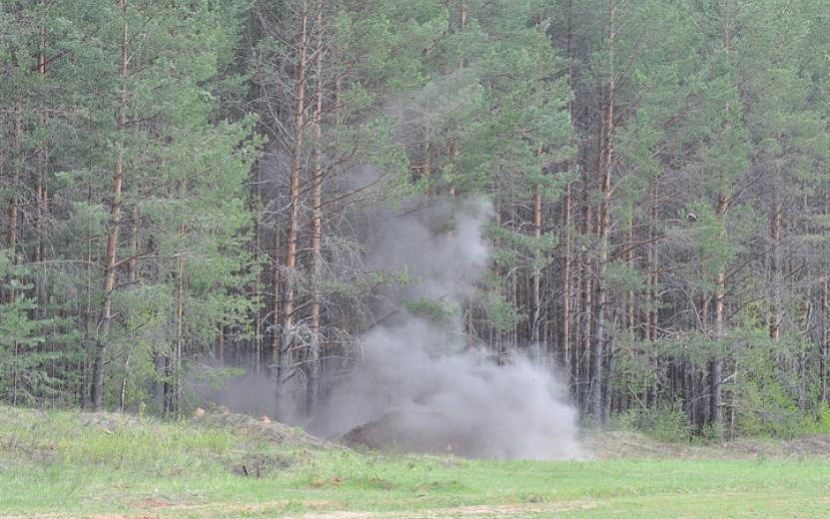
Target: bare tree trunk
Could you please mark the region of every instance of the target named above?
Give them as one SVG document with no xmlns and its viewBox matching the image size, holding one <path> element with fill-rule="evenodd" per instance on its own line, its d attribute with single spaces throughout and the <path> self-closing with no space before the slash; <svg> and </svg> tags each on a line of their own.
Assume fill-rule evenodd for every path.
<svg viewBox="0 0 830 519">
<path fill-rule="evenodd" d="M 129 223 L 130 231 L 129 248 L 131 253 L 128 263 L 128 279 L 131 286 L 135 285 L 138 281 L 137 264 L 138 251 L 139 247 L 138 227 L 139 213 L 137 205 L 133 205 L 131 209 L 131 214 Z M 130 351 L 124 356 L 123 371 L 120 386 L 118 402 L 118 411 L 123 413 L 126 409 L 127 390 L 129 374 L 129 364 L 131 356 Z"/>
<path fill-rule="evenodd" d="M 820 376 L 821 402 L 830 402 L 828 399 L 828 354 L 830 351 L 829 337 L 830 331 L 827 324 L 828 298 L 829 287 L 830 282 L 826 274 L 822 283 L 820 304 L 821 312 L 820 346 L 821 350 L 820 355 Z"/>
<path fill-rule="evenodd" d="M 123 368 L 125 373 L 121 381 L 119 393 L 118 404 L 118 411 L 122 413 L 126 410 L 127 391 L 128 379 L 127 374 L 129 371 L 130 354 L 128 353 L 125 357 Z"/>
<path fill-rule="evenodd" d="M 710 403 L 710 421 L 718 430 L 723 431 L 722 387 L 723 381 L 723 366 L 724 362 L 723 355 L 716 353 L 710 364 L 710 382 L 711 386 Z M 724 265 L 717 274 L 714 294 L 715 312 L 715 318 L 713 330 L 715 341 L 723 341 L 725 334 L 725 321 L 724 306 L 726 273 Z M 720 239 L 726 241 L 726 226 L 725 217 L 730 205 L 726 193 L 719 193 L 717 202 L 716 215 L 720 224 Z M 725 55 L 728 62 L 731 48 L 731 33 L 729 23 L 729 0 L 725 0 L 724 5 L 723 34 L 723 44 Z M 731 121 L 727 120 L 724 126 L 724 130 L 728 130 L 731 126 Z M 724 113 L 729 114 L 730 106 L 727 101 Z"/>
<path fill-rule="evenodd" d="M 253 237 L 254 243 L 253 258 L 254 264 L 259 265 L 263 248 L 261 217 L 262 219 L 262 161 L 258 160 L 254 166 L 253 171 L 252 199 L 251 204 L 254 212 L 253 229 Z M 261 374 L 264 360 L 263 345 L 263 307 L 265 303 L 262 299 L 263 294 L 262 283 L 262 273 L 259 271 L 254 282 L 254 291 L 257 304 L 254 320 L 254 334 L 255 368 L 257 374 Z M 220 327 L 220 356 L 222 363 L 224 360 L 224 333 Z"/>
<path fill-rule="evenodd" d="M 571 356 L 571 296 L 572 259 L 571 228 L 571 185 L 567 184 L 565 193 L 563 213 L 563 239 L 565 249 L 562 268 L 562 319 L 560 340 L 563 358 L 568 383 L 572 388 L 575 383 L 573 376 L 573 366 Z"/>
<path fill-rule="evenodd" d="M 577 387 L 578 377 L 577 373 L 578 367 L 578 348 L 573 346 L 571 334 L 572 310 L 571 300 L 572 288 L 572 276 L 573 254 L 571 230 L 572 219 L 571 214 L 573 203 L 572 185 L 569 183 L 566 187 L 566 191 L 564 200 L 563 219 L 564 244 L 565 249 L 562 272 L 563 296 L 561 340 L 568 383 L 572 391 Z M 569 88 L 573 89 L 574 77 L 573 64 L 573 0 L 569 0 L 568 4 L 567 43 L 568 73 L 567 79 Z M 574 118 L 574 100 L 570 99 L 568 108 L 572 121 Z M 578 162 L 574 158 L 574 163 Z"/>
<path fill-rule="evenodd" d="M 307 411 L 309 415 L 313 414 L 318 404 L 320 385 L 321 331 L 320 315 L 322 268 L 322 188 L 323 178 L 322 149 L 323 81 L 323 64 L 324 50 L 322 20 L 323 16 L 323 0 L 317 0 L 315 21 L 317 33 L 316 64 L 317 85 L 315 99 L 313 120 L 314 136 L 312 184 L 312 200 L 311 259 L 312 263 L 311 276 L 311 341 L 309 349 L 307 386 Z"/>
<path fill-rule="evenodd" d="M 705 379 L 709 375 L 704 375 L 703 371 L 708 371 L 709 361 L 701 370 L 693 363 L 690 375 L 692 378 L 693 396 L 693 416 L 698 430 L 701 432 L 708 421 L 710 407 L 709 403 L 711 399 L 711 386 L 704 386 Z M 698 297 L 699 318 L 701 333 L 710 336 L 710 299 L 708 294 L 701 292 Z"/>
<path fill-rule="evenodd" d="M 503 346 L 502 334 L 501 330 L 491 325 L 489 328 L 490 332 L 489 344 L 494 348 L 497 354 L 497 362 L 500 366 L 505 360 L 505 350 Z M 497 225 L 500 229 L 504 224 L 503 219 L 503 215 L 502 200 L 500 196 L 495 197 L 495 213 L 497 220 Z M 503 276 L 502 264 L 497 258 L 494 262 L 494 272 L 496 279 L 501 280 Z M 497 174 L 494 180 L 494 193 L 500 193 L 501 189 L 501 184 L 499 176 Z M 501 241 L 497 235 L 493 241 L 494 250 L 498 250 Z"/>
<path fill-rule="evenodd" d="M 302 0 L 299 23 L 300 27 L 296 40 L 297 46 L 297 59 L 295 75 L 295 95 L 293 111 L 293 139 L 291 153 L 290 180 L 290 212 L 287 233 L 286 256 L 285 264 L 286 272 L 283 297 L 284 297 L 282 325 L 282 334 L 277 363 L 277 390 L 278 402 L 284 398 L 284 388 L 290 362 L 289 361 L 296 334 L 295 325 L 295 282 L 297 263 L 297 247 L 300 222 L 300 192 L 301 162 L 303 150 L 303 132 L 305 124 L 305 106 L 306 62 L 308 46 L 308 9 L 307 0 Z"/>
<path fill-rule="evenodd" d="M 38 168 L 36 178 L 36 210 L 35 231 L 37 242 L 34 257 L 35 264 L 42 264 L 46 258 L 46 223 L 48 212 L 48 181 L 50 154 L 49 140 L 47 136 L 41 144 L 38 153 Z M 49 278 L 45 275 L 37 276 L 35 294 L 37 308 L 36 315 L 41 318 L 46 318 L 48 313 L 48 306 Z M 38 74 L 45 78 L 47 71 L 47 64 L 46 51 L 48 31 L 45 25 L 40 27 L 38 47 L 37 68 Z M 54 341 L 47 339 L 45 346 L 53 356 L 48 368 L 50 376 L 56 378 L 56 366 L 55 345 Z M 48 118 L 47 111 L 43 110 L 40 116 L 40 126 L 43 130 L 48 132 Z M 43 0 L 42 5 L 47 11 L 51 6 L 52 0 Z"/>
<path fill-rule="evenodd" d="M 35 222 L 37 241 L 37 245 L 35 253 L 35 263 L 42 263 L 45 259 L 45 222 L 48 206 L 48 192 L 47 181 L 49 157 L 48 141 L 42 143 L 38 155 L 38 168 L 36 182 L 36 218 Z M 37 63 L 37 71 L 41 76 L 45 76 L 47 72 L 47 64 L 45 51 L 47 42 L 47 30 L 45 26 L 40 28 L 39 35 L 39 47 Z M 40 277 L 37 289 L 37 297 L 38 307 L 42 316 L 45 309 L 46 282 L 45 277 Z M 48 121 L 45 109 L 40 117 L 41 128 L 46 129 Z M 43 3 L 47 9 L 51 6 L 51 2 L 47 1 Z"/>
<path fill-rule="evenodd" d="M 509 191 L 509 221 L 511 233 L 518 234 L 518 228 L 517 224 L 518 218 L 516 210 L 516 193 L 511 184 Z M 508 275 L 509 283 L 507 299 L 515 309 L 519 307 L 518 292 L 517 280 L 518 276 L 515 270 L 512 270 Z M 511 354 L 518 349 L 518 335 L 521 322 L 517 322 L 509 332 L 509 346 Z"/>
<path fill-rule="evenodd" d="M 182 365 L 184 342 L 185 296 L 186 298 L 185 288 L 186 280 L 184 256 L 180 254 L 177 259 L 177 275 L 176 304 L 174 317 L 175 327 L 175 333 L 173 353 L 173 380 L 172 378 L 173 390 L 171 395 L 172 403 L 171 410 L 177 414 L 181 409 L 182 389 Z M 187 228 L 183 224 L 180 228 L 180 236 L 184 237 Z"/>
<path fill-rule="evenodd" d="M 710 371 L 711 383 L 710 417 L 713 424 L 719 428 L 723 426 L 722 394 L 723 372 L 723 354 L 716 354 L 711 361 Z M 715 341 L 722 341 L 725 336 L 725 310 L 724 306 L 726 274 L 725 267 L 717 273 L 714 297 L 715 301 L 715 319 L 713 331 Z M 718 196 L 717 215 L 722 224 L 721 238 L 725 240 L 725 216 L 728 209 L 728 199 L 722 194 Z"/>
<path fill-rule="evenodd" d="M 118 101 L 117 116 L 118 147 L 114 170 L 110 204 L 110 213 L 107 225 L 107 246 L 105 258 L 105 269 L 103 285 L 103 297 L 98 324 L 92 382 L 92 405 L 94 411 L 100 411 L 102 407 L 105 363 L 105 357 L 108 346 L 112 314 L 112 297 L 115 285 L 117 264 L 116 257 L 121 218 L 122 186 L 124 175 L 124 155 L 123 148 L 125 144 L 127 96 L 126 91 L 126 82 L 128 78 L 129 48 L 129 33 L 127 12 L 128 0 L 119 0 L 119 5 L 122 12 L 122 28 L 121 55 L 119 77 L 123 83 Z"/>
<path fill-rule="evenodd" d="M 649 302 L 648 309 L 648 319 L 647 338 L 652 342 L 657 340 L 658 316 L 658 304 L 657 289 L 659 280 L 658 275 L 658 247 L 656 237 L 656 229 L 658 217 L 658 200 L 659 180 L 656 176 L 651 178 L 650 195 L 651 200 L 650 213 L 650 241 L 648 251 L 648 298 Z"/>
<path fill-rule="evenodd" d="M 88 215 L 87 220 L 86 233 L 85 278 L 86 283 L 83 312 L 83 324 L 84 336 L 87 338 L 93 337 L 91 320 L 93 312 L 92 297 L 94 286 L 92 269 L 93 259 L 93 238 L 91 218 Z M 85 347 L 85 352 L 82 363 L 82 373 L 80 401 L 81 409 L 85 410 L 89 408 L 90 391 L 89 390 L 89 357 Z M 90 187 L 87 193 L 87 204 L 92 203 L 92 193 Z"/>
<path fill-rule="evenodd" d="M 279 357 L 281 339 L 282 335 L 280 329 L 282 314 L 282 299 L 281 294 L 282 280 L 280 268 L 281 264 L 282 247 L 281 240 L 281 232 L 278 219 L 275 217 L 274 230 L 274 241 L 272 275 L 272 289 L 271 336 L 271 362 L 272 366 L 277 366 Z"/>
<path fill-rule="evenodd" d="M 22 106 L 19 100 L 15 104 L 13 115 L 14 119 L 13 124 L 13 135 L 12 142 L 13 150 L 11 172 L 11 183 L 13 191 L 17 191 L 22 177 L 21 173 L 22 163 Z M 8 215 L 9 220 L 7 232 L 7 243 L 10 254 L 10 260 L 12 264 L 17 264 L 18 258 L 18 241 L 19 207 L 21 202 L 16 193 L 11 198 L 9 202 Z M 6 295 L 6 299 L 8 303 L 14 303 L 16 299 L 15 290 L 9 289 Z"/>
<path fill-rule="evenodd" d="M 605 390 L 603 394 L 603 407 L 602 422 L 606 424 L 609 418 L 610 418 L 612 406 L 615 369 L 617 357 L 617 351 L 616 342 L 613 336 L 609 339 L 609 347 L 608 364 L 604 379 Z"/>
<path fill-rule="evenodd" d="M 167 365 L 168 357 L 158 351 L 154 353 L 154 368 L 157 378 L 153 383 L 152 392 L 152 398 L 158 412 L 163 415 L 166 415 L 168 411 L 166 396 L 166 390 L 168 370 Z"/>
<path fill-rule="evenodd" d="M 278 292 L 279 282 L 275 281 L 272 285 L 273 291 L 273 299 L 269 300 L 267 291 L 264 287 L 267 279 L 265 267 L 257 275 L 254 281 L 254 289 L 257 301 L 256 313 L 254 317 L 254 330 L 255 368 L 258 374 L 263 372 L 264 367 L 275 363 L 275 356 L 270 363 L 266 360 L 265 345 L 265 335 L 269 328 L 268 322 L 268 305 L 273 303 L 272 311 L 274 316 L 270 329 L 275 335 L 278 329 L 277 325 L 279 318 L 278 308 L 279 304 Z M 263 223 L 264 217 L 263 190 L 263 158 L 259 158 L 252 169 L 251 203 L 254 213 L 253 229 L 254 257 L 254 264 L 259 265 L 263 258 L 269 258 L 265 252 Z M 266 83 L 262 69 L 259 65 L 256 69 L 256 80 L 258 87 L 258 101 L 262 106 L 258 107 L 257 111 L 264 114 L 271 113 Z M 278 252 L 274 257 L 272 275 L 278 280 L 278 271 L 280 263 Z M 269 344 L 275 351 L 278 347 L 278 341 Z M 278 235 L 278 229 L 275 222 L 274 231 Z M 249 50 L 253 55 L 255 51 L 253 47 Z M 273 133 L 266 130 L 266 134 Z"/>
<path fill-rule="evenodd" d="M 533 315 L 531 325 L 531 339 L 534 349 L 538 352 L 547 351 L 547 348 L 540 344 L 541 341 L 540 328 L 542 321 L 542 302 L 541 287 L 542 269 L 540 265 L 542 259 L 538 248 L 533 260 L 534 262 L 532 273 L 533 307 Z M 542 198 L 539 185 L 534 186 L 533 201 L 533 222 L 534 236 L 539 244 L 542 237 Z"/>
<path fill-rule="evenodd" d="M 781 315 L 782 302 L 781 298 L 782 280 L 781 271 L 782 267 L 781 234 L 782 212 L 782 201 L 781 192 L 783 188 L 780 170 L 776 167 L 775 174 L 776 185 L 773 190 L 774 205 L 770 219 L 770 235 L 772 243 L 772 249 L 770 259 L 770 280 L 773 292 L 771 297 L 770 312 L 769 335 L 773 341 L 778 342 L 780 337 Z"/>
<path fill-rule="evenodd" d="M 579 253 L 581 274 L 579 280 L 581 286 L 579 326 L 579 347 L 574 349 L 575 354 L 574 363 L 575 375 L 578 382 L 577 396 L 580 404 L 580 408 L 585 413 L 588 409 L 588 404 L 590 377 L 590 370 L 587 360 L 591 352 L 593 299 L 593 272 L 591 264 L 591 256 L 587 248 L 583 245 L 583 250 Z M 586 169 L 583 178 L 583 234 L 586 239 L 591 236 L 592 226 L 591 188 Z"/>
<path fill-rule="evenodd" d="M 808 393 L 810 381 L 808 362 L 808 358 L 806 350 L 800 349 L 797 354 L 798 355 L 799 373 L 798 402 L 799 409 L 803 412 L 807 411 L 808 407 Z M 802 330 L 809 330 L 810 325 L 811 303 L 810 298 L 808 293 L 804 301 L 800 325 Z M 809 277 L 809 272 L 807 272 L 805 264 L 805 276 Z"/>
<path fill-rule="evenodd" d="M 218 361 L 220 366 L 224 366 L 225 362 L 225 328 L 223 325 L 219 325 L 217 329 L 216 337 L 217 343 L 217 350 L 216 357 Z"/>
<path fill-rule="evenodd" d="M 634 289 L 629 289 L 626 294 L 625 313 L 625 330 L 633 337 L 635 332 L 636 316 L 636 302 Z M 628 227 L 628 243 L 627 250 L 625 254 L 625 259 L 626 263 L 633 273 L 635 269 L 634 253 L 635 247 L 634 220 L 633 216 L 629 218 Z"/>
<path fill-rule="evenodd" d="M 828 378 L 830 374 L 830 326 L 828 326 L 828 308 L 830 301 L 830 277 L 825 272 L 820 279 L 821 283 L 819 302 L 819 335 L 819 360 L 820 394 L 821 398 L 820 403 L 830 403 L 830 387 L 828 387 Z M 826 215 L 830 214 L 830 197 L 826 191 L 820 192 L 821 214 Z"/>
<path fill-rule="evenodd" d="M 609 79 L 607 87 L 604 126 L 604 140 L 601 151 L 601 198 L 598 223 L 599 239 L 599 255 L 597 263 L 597 274 L 595 302 L 596 306 L 596 323 L 593 344 L 591 378 L 591 415 L 598 420 L 602 420 L 602 370 L 603 366 L 607 296 L 605 275 L 608 259 L 608 253 L 610 222 L 611 177 L 613 168 L 613 158 L 614 104 L 615 84 L 614 69 L 615 13 L 616 9 L 615 0 L 609 0 Z"/>
<path fill-rule="evenodd" d="M 130 285 L 136 284 L 138 280 L 137 265 L 137 259 L 139 252 L 139 232 L 138 225 L 140 216 L 137 204 L 132 206 L 130 220 L 130 247 L 131 255 L 128 264 L 128 278 Z"/>
</svg>

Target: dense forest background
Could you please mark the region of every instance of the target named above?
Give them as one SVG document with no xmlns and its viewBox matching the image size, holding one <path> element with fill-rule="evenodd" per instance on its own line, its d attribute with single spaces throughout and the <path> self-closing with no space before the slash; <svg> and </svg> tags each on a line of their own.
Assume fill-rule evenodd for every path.
<svg viewBox="0 0 830 519">
<path fill-rule="evenodd" d="M 828 423 L 830 340 L 830 131 L 830 13 L 824 0 L 199 0 L 5 0 L 0 5 L 0 399 L 14 405 L 149 410 L 171 416 L 188 410 L 193 379 L 233 374 L 232 366 L 267 376 L 274 399 L 291 400 L 296 413 L 310 415 L 330 398 L 339 378 L 361 361 L 358 337 L 378 323 L 377 304 L 395 286 L 418 282 L 405 273 L 366 261 L 374 223 L 423 202 L 485 197 L 494 208 L 485 230 L 492 250 L 486 273 L 460 304 L 439 298 L 411 300 L 407 310 L 437 320 L 454 315 L 471 345 L 486 345 L 495 363 L 509 363 L 512 352 L 524 351 L 540 366 L 560 372 L 585 422 L 623 422 L 693 434 L 796 434 Z"/>
</svg>

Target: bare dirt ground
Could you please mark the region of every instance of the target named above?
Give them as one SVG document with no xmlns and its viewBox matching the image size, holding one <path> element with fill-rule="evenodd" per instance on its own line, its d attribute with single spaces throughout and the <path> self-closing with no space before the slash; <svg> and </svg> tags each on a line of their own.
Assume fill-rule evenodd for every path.
<svg viewBox="0 0 830 519">
<path fill-rule="evenodd" d="M 388 519 L 392 518 L 409 519 L 424 519 L 456 517 L 468 518 L 481 518 L 490 517 L 507 518 L 524 517 L 528 514 L 546 514 L 591 509 L 598 505 L 592 501 L 574 501 L 570 502 L 551 503 L 542 505 L 536 504 L 514 504 L 494 506 L 484 505 L 405 512 L 374 513 L 370 512 L 333 512 L 311 513 L 298 516 L 292 516 L 285 519 Z"/>
<path fill-rule="evenodd" d="M 286 519 L 430 519 L 451 518 L 514 518 L 525 517 L 529 514 L 549 514 L 596 508 L 597 503 L 592 501 L 569 501 L 560 503 L 529 504 L 485 505 L 434 509 L 406 512 L 397 511 L 393 512 L 324 511 L 303 513 L 302 515 L 280 516 Z M 156 519 L 168 513 L 182 512 L 186 514 L 218 512 L 215 506 L 147 503 L 146 513 L 130 514 L 107 514 L 91 516 L 92 519 Z M 241 516 L 255 514 L 279 513 L 287 505 L 286 501 L 277 501 L 270 503 L 262 503 L 255 505 L 222 505 L 221 512 L 230 516 L 237 514 Z M 40 519 L 67 519 L 63 515 L 36 515 L 24 517 Z M 332 503 L 315 503 L 307 502 L 306 505 L 332 506 Z"/>
</svg>

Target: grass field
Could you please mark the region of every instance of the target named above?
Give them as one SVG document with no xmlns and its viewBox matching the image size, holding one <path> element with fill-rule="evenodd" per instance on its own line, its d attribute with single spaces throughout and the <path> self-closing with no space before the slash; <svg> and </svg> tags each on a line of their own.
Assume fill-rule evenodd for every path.
<svg viewBox="0 0 830 519">
<path fill-rule="evenodd" d="M 57 414 L 0 407 L 0 517 L 177 517 L 274 517 L 339 518 L 390 517 L 651 517 L 655 518 L 768 517 L 807 518 L 830 517 L 830 453 L 731 456 L 730 451 L 711 448 L 675 457 L 644 457 L 561 462 L 495 461 L 468 461 L 449 456 L 416 456 L 362 453 L 310 443 L 300 432 L 285 428 L 257 427 L 250 422 L 195 420 L 172 423 L 111 415 Z"/>
</svg>

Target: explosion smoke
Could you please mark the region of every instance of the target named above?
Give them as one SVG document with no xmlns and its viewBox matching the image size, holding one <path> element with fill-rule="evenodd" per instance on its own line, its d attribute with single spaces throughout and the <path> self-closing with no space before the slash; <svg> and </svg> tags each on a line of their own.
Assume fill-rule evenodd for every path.
<svg viewBox="0 0 830 519">
<path fill-rule="evenodd" d="M 390 273 L 406 273 L 411 282 L 389 287 L 375 315 L 386 316 L 380 324 L 358 338 L 361 360 L 347 378 L 333 385 L 310 423 L 305 423 L 311 433 L 377 448 L 394 448 L 415 452 L 451 452 L 470 457 L 509 459 L 575 459 L 584 455 L 578 439 L 577 411 L 567 403 L 566 390 L 557 383 L 549 369 L 536 365 L 519 353 L 512 356 L 505 365 L 497 366 L 488 355 L 486 345 L 468 343 L 460 313 L 463 302 L 475 296 L 475 285 L 488 268 L 490 248 L 482 232 L 493 211 L 484 199 L 411 200 L 412 207 L 400 215 L 384 214 L 367 253 L 366 264 L 373 269 Z M 218 391 L 203 386 L 199 391 L 208 399 L 239 412 L 270 415 L 297 424 L 308 420 L 299 413 L 278 413 L 273 394 L 273 377 L 249 374 L 231 379 Z"/>
<path fill-rule="evenodd" d="M 329 436 L 372 436 L 371 446 L 394 446 L 409 451 L 436 452 L 449 448 L 462 455 L 474 457 L 548 459 L 576 458 L 581 455 L 576 423 L 577 413 L 558 392 L 553 375 L 518 355 L 505 366 L 496 366 L 481 348 L 465 344 L 459 315 L 448 320 L 423 318 L 407 310 L 406 302 L 427 299 L 455 308 L 473 294 L 475 282 L 487 268 L 489 249 L 482 230 L 492 211 L 488 203 L 479 199 L 465 201 L 443 200 L 401 217 L 387 218 L 367 263 L 376 268 L 408 271 L 414 283 L 390 295 L 389 305 L 396 315 L 390 323 L 378 326 L 360 337 L 363 359 L 346 382 L 337 387 L 312 424 L 313 431 Z"/>
</svg>

